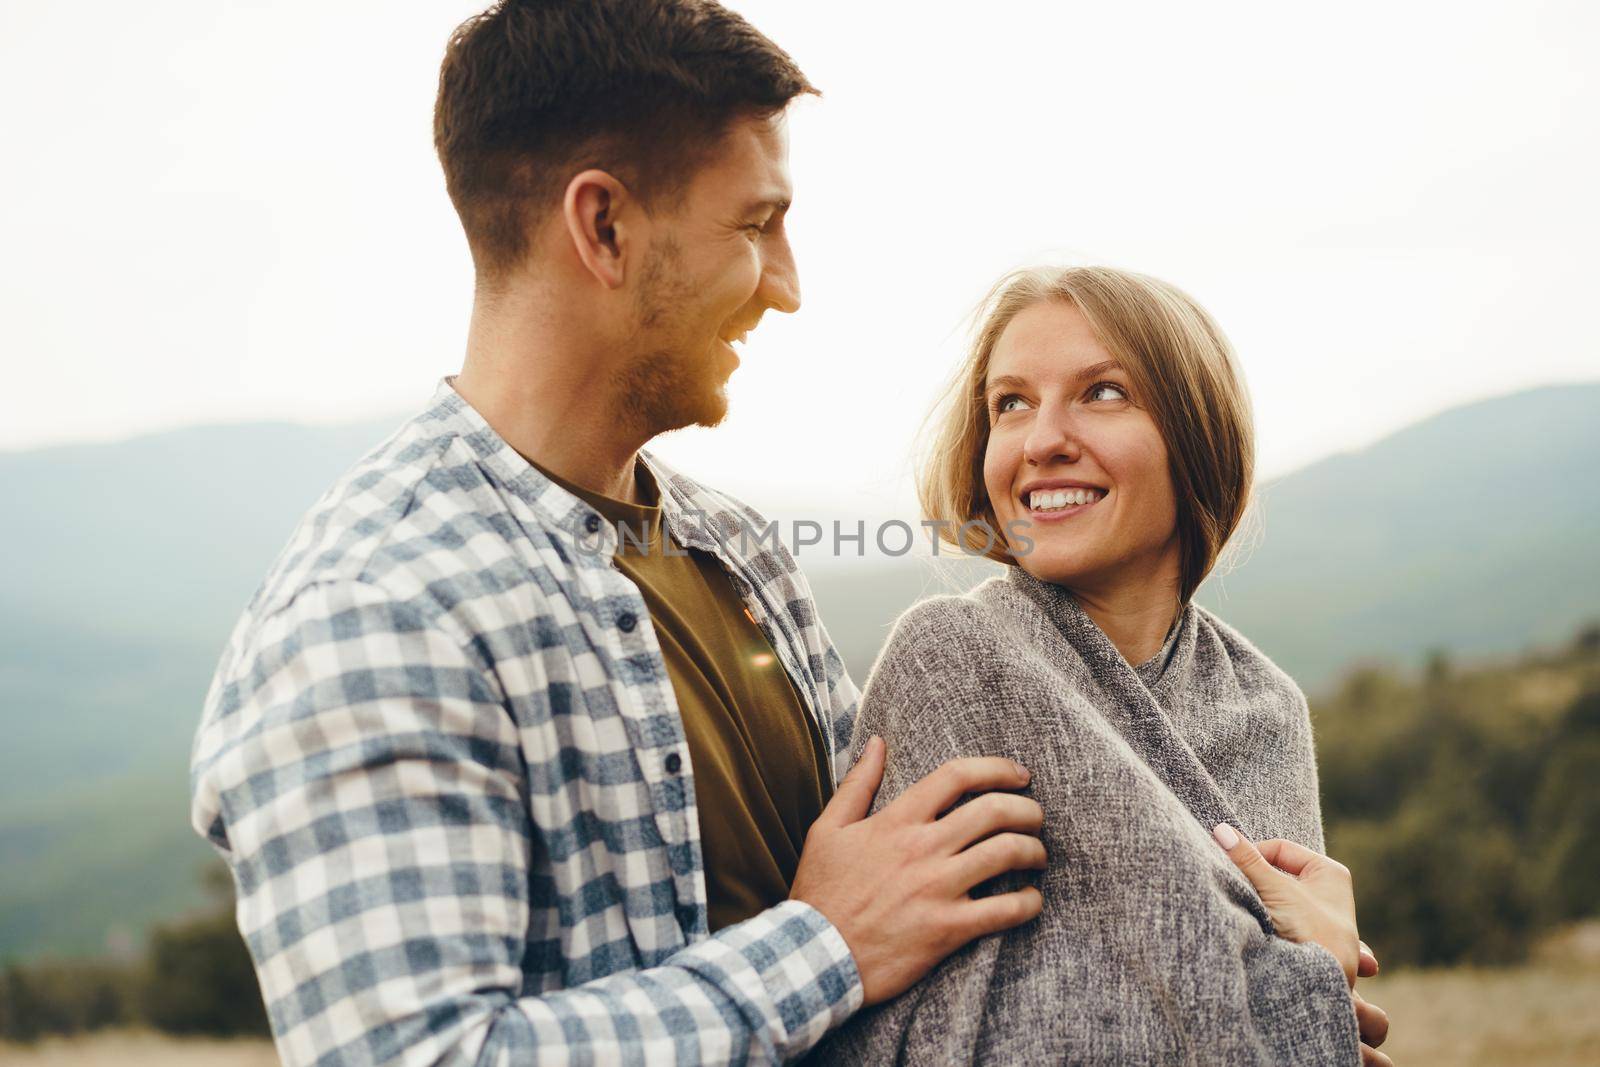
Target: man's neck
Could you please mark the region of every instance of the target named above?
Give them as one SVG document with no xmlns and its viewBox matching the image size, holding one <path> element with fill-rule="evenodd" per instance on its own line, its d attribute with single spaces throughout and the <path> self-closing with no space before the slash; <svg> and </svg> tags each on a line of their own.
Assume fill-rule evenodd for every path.
<svg viewBox="0 0 1600 1067">
<path fill-rule="evenodd" d="M 1158 568 L 1158 576 L 1148 576 L 1141 580 L 1120 580 L 1092 589 L 1072 588 L 1072 592 L 1086 613 L 1106 635 L 1130 665 L 1139 666 L 1160 651 L 1179 612 L 1177 568 L 1174 564 Z"/>
<path fill-rule="evenodd" d="M 574 484 L 612 498 L 637 503 L 634 470 L 636 453 L 650 438 L 628 427 L 616 389 L 614 355 L 602 341 L 571 328 L 557 316 L 540 313 L 532 298 L 509 296 L 475 302 L 463 371 L 452 382 L 455 389 L 511 447 L 528 460 Z"/>
</svg>

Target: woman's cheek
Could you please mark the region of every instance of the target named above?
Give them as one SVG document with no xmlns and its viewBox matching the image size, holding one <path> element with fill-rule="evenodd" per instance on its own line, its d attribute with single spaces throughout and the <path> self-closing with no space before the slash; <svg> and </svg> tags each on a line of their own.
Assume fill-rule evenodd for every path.
<svg viewBox="0 0 1600 1067">
<path fill-rule="evenodd" d="M 1011 477 L 1011 472 L 1014 468 L 1014 463 L 1008 464 L 1001 450 L 1001 443 L 992 436 L 985 452 L 983 472 L 985 488 L 991 504 L 999 515 L 1004 516 L 1009 505 Z"/>
</svg>

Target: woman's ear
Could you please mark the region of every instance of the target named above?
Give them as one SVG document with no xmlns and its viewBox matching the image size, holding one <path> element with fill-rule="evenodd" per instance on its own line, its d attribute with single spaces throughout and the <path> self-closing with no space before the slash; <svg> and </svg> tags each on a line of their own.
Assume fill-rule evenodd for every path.
<svg viewBox="0 0 1600 1067">
<path fill-rule="evenodd" d="M 626 278 L 626 260 L 629 246 L 627 226 L 622 217 L 634 203 L 626 186 L 606 171 L 591 168 L 574 176 L 565 189 L 562 206 L 563 223 L 578 259 L 594 278 L 608 289 L 620 289 Z"/>
</svg>

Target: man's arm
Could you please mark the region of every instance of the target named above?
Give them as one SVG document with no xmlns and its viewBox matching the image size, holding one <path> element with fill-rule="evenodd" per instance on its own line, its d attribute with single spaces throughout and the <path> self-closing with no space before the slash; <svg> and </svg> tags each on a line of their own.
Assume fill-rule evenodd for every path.
<svg viewBox="0 0 1600 1067">
<path fill-rule="evenodd" d="M 372 585 L 342 581 L 313 586 L 260 625 L 248 679 L 233 693 L 222 691 L 196 745 L 196 824 L 227 856 L 239 887 L 239 923 L 254 960 L 280 1053 L 287 1064 L 669 1062 L 708 1064 L 777 1061 L 798 1055 L 861 1004 L 863 984 L 840 932 L 808 904 L 789 901 L 678 952 L 662 966 L 621 973 L 563 991 L 520 997 L 530 921 L 529 875 L 534 836 L 519 736 L 493 680 L 468 657 L 457 640 Z"/>
</svg>

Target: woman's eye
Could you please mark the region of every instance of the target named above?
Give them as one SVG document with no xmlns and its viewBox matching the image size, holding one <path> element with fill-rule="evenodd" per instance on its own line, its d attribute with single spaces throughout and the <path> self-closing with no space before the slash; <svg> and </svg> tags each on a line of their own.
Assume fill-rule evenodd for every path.
<svg viewBox="0 0 1600 1067">
<path fill-rule="evenodd" d="M 1125 388 L 1115 383 L 1107 382 L 1100 382 L 1091 387 L 1089 394 L 1090 399 L 1101 399 L 1104 392 L 1109 389 L 1114 395 L 1109 399 L 1129 399 Z"/>
<path fill-rule="evenodd" d="M 1014 410 L 1019 410 L 1026 403 L 1023 398 L 1015 394 L 1008 394 L 995 399 L 995 414 L 1004 414 Z"/>
</svg>

